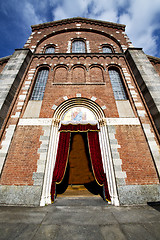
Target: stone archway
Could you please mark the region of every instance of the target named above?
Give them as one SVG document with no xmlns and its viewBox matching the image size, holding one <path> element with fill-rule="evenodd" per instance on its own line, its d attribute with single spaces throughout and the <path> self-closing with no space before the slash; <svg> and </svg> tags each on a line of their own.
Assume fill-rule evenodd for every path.
<svg viewBox="0 0 160 240">
<path fill-rule="evenodd" d="M 58 145 L 59 135 L 58 129 L 62 121 L 62 118 L 66 112 L 74 107 L 83 107 L 90 110 L 94 115 L 96 119 L 95 121 L 96 121 L 99 126 L 100 130 L 99 135 L 100 146 L 104 171 L 105 172 L 108 183 L 109 192 L 111 197 L 111 203 L 114 205 L 119 205 L 119 203 L 116 184 L 115 180 L 115 176 L 113 166 L 110 148 L 108 136 L 108 131 L 106 123 L 106 121 L 104 113 L 102 109 L 98 104 L 93 101 L 89 99 L 78 97 L 76 98 L 69 99 L 61 103 L 56 109 L 54 113 L 50 138 L 47 161 L 46 164 L 44 180 L 42 193 L 40 205 L 43 206 L 46 204 L 50 204 L 51 202 L 50 192 L 53 173 L 54 168 L 55 164 Z"/>
</svg>

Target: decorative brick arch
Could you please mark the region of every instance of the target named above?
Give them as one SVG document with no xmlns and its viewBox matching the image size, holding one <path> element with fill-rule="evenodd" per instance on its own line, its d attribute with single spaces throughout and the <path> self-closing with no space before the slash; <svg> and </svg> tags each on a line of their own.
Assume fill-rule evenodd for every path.
<svg viewBox="0 0 160 240">
<path fill-rule="evenodd" d="M 74 107 L 81 106 L 87 108 L 91 111 L 93 112 L 96 117 L 97 121 L 101 121 L 105 116 L 105 115 L 102 108 L 94 101 L 87 98 L 79 97 L 74 97 L 62 102 L 56 109 L 54 113 L 54 114 L 53 118 L 57 120 L 57 121 L 62 119 L 62 117 L 67 110 Z"/>
<path fill-rule="evenodd" d="M 54 109 L 54 113 L 53 116 L 55 116 L 55 112 L 56 112 L 58 107 L 65 103 L 65 101 L 70 101 L 74 100 L 79 102 L 80 99 L 81 101 L 84 104 L 88 102 L 89 105 L 93 107 L 94 105 L 98 107 L 103 113 L 103 117 L 107 117 L 108 115 L 107 109 L 102 100 L 98 98 L 95 97 L 97 96 L 88 95 L 90 94 L 77 93 L 75 97 L 75 95 L 70 95 L 64 96 L 60 98 L 57 99 L 54 104 L 52 108 Z"/>
</svg>

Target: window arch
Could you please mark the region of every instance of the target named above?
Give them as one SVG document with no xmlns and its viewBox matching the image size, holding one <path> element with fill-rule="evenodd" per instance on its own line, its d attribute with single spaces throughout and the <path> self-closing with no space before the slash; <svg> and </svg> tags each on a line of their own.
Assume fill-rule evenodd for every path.
<svg viewBox="0 0 160 240">
<path fill-rule="evenodd" d="M 48 77 L 49 69 L 47 68 L 41 68 L 38 72 L 35 83 L 32 94 L 30 100 L 42 100 L 43 98 L 44 93 L 46 84 Z"/>
<path fill-rule="evenodd" d="M 72 43 L 72 53 L 85 53 L 86 51 L 85 42 L 81 40 L 74 40 Z"/>
<path fill-rule="evenodd" d="M 113 51 L 111 47 L 109 46 L 103 46 L 102 49 L 103 53 L 113 53 Z"/>
<path fill-rule="evenodd" d="M 121 76 L 118 70 L 116 69 L 111 68 L 110 70 L 109 68 L 109 74 L 112 86 L 112 87 L 114 94 L 115 100 L 126 100 L 128 99 L 125 88 L 123 84 Z"/>
<path fill-rule="evenodd" d="M 45 53 L 55 53 L 55 47 L 53 46 L 47 46 L 45 50 Z"/>
</svg>

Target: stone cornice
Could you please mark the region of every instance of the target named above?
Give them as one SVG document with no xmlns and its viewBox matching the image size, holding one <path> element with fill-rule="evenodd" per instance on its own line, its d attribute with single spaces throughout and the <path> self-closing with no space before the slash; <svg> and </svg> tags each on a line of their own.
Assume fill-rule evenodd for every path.
<svg viewBox="0 0 160 240">
<path fill-rule="evenodd" d="M 54 56 L 59 57 L 66 56 L 66 57 L 70 56 L 73 57 L 77 56 L 75 57 L 90 57 L 94 56 L 103 57 L 103 56 L 105 57 L 109 56 L 107 57 L 117 57 L 121 56 L 123 57 L 125 56 L 124 53 L 51 53 L 53 54 L 49 53 L 35 53 L 34 52 L 33 57 L 56 57 Z"/>
<path fill-rule="evenodd" d="M 160 58 L 148 55 L 147 54 L 148 59 L 153 62 L 158 63 L 160 63 Z"/>
<path fill-rule="evenodd" d="M 64 19 L 56 21 L 49 22 L 36 25 L 32 25 L 32 27 L 31 25 L 32 31 L 41 29 L 49 27 L 51 27 L 59 25 L 64 25 L 70 23 L 76 22 L 77 23 L 86 23 L 90 24 L 99 25 L 106 27 L 114 28 L 116 29 L 120 29 L 124 31 L 125 31 L 125 25 L 116 23 L 103 21 L 99 20 L 85 18 L 77 17 L 76 18 L 72 18 Z"/>
</svg>

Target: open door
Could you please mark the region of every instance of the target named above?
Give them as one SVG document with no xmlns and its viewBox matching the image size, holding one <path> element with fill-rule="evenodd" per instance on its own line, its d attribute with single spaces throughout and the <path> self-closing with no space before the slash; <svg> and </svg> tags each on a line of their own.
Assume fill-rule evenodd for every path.
<svg viewBox="0 0 160 240">
<path fill-rule="evenodd" d="M 87 189 L 93 193 L 97 194 L 97 189 L 100 195 L 103 195 L 103 189 L 105 189 L 105 195 L 104 199 L 110 200 L 107 183 L 106 177 L 103 170 L 100 148 L 99 146 L 98 131 L 97 125 L 89 125 L 91 124 L 81 125 L 82 124 L 74 125 L 69 124 L 67 125 L 61 125 L 60 132 L 60 136 L 55 167 L 53 175 L 53 179 L 52 183 L 51 192 L 52 200 L 54 200 L 56 193 L 56 187 L 57 189 L 57 193 L 61 193 L 67 189 L 68 185 L 84 185 Z"/>
</svg>

